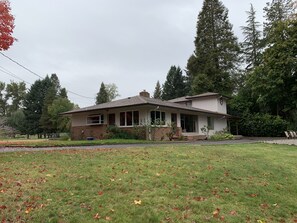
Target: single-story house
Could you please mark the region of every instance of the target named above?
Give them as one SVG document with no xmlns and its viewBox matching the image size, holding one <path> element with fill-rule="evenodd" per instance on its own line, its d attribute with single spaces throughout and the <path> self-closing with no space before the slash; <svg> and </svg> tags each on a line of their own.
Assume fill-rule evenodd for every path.
<svg viewBox="0 0 297 223">
<path fill-rule="evenodd" d="M 83 139 L 90 137 L 97 139 L 105 138 L 108 126 L 116 126 L 121 129 L 128 131 L 137 126 L 147 127 L 146 138 L 152 140 L 168 139 L 168 134 L 172 129 L 172 123 L 174 123 L 176 131 L 175 133 L 176 137 L 187 137 L 193 139 L 205 138 L 206 132 L 201 129 L 207 127 L 209 136 L 218 131 L 221 131 L 228 128 L 228 121 L 231 117 L 227 112 L 226 101 L 228 97 L 215 93 L 207 93 L 191 96 L 187 96 L 167 101 L 151 98 L 149 92 L 143 91 L 136 96 L 101 104 L 65 112 L 64 115 L 71 116 L 71 137 L 76 140 Z"/>
</svg>

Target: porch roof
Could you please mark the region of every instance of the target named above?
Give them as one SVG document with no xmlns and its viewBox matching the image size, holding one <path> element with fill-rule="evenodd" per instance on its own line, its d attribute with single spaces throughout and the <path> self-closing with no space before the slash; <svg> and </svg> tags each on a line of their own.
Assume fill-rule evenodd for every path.
<svg viewBox="0 0 297 223">
<path fill-rule="evenodd" d="M 63 115 L 71 115 L 71 114 L 87 112 L 99 110 L 104 110 L 109 109 L 120 108 L 136 106 L 140 106 L 149 105 L 163 107 L 182 110 L 185 111 L 193 112 L 212 115 L 217 116 L 224 116 L 227 118 L 231 118 L 232 116 L 224 113 L 220 113 L 202 109 L 192 107 L 181 104 L 176 103 L 169 101 L 165 101 L 158 99 L 151 98 L 140 96 L 133 96 L 135 97 L 130 97 L 106 103 L 104 103 L 79 109 L 77 109 L 63 113 Z"/>
</svg>

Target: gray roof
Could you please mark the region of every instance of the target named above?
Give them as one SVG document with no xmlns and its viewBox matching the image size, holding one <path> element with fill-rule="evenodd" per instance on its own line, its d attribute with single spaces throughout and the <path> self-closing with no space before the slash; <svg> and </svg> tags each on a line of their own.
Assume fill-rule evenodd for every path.
<svg viewBox="0 0 297 223">
<path fill-rule="evenodd" d="M 133 96 L 135 97 L 130 97 L 110 102 L 83 108 L 79 109 L 77 109 L 63 113 L 64 115 L 78 113 L 93 111 L 98 110 L 102 110 L 115 108 L 119 108 L 135 106 L 146 105 L 150 105 L 164 107 L 176 109 L 180 109 L 186 111 L 198 112 L 201 113 L 213 115 L 223 115 L 228 117 L 232 117 L 231 116 L 227 114 L 210 111 L 187 106 L 169 101 L 165 101 L 157 99 L 140 96 Z"/>
</svg>

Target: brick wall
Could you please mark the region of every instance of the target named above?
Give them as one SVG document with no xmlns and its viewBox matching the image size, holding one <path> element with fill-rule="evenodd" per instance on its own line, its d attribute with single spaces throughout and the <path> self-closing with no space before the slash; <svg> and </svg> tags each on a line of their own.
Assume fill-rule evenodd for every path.
<svg viewBox="0 0 297 223">
<path fill-rule="evenodd" d="M 93 137 L 95 139 L 103 139 L 106 134 L 106 130 L 107 126 L 105 125 L 96 125 L 92 126 L 84 126 L 72 127 L 71 130 L 71 139 L 74 140 L 86 140 L 88 136 L 89 137 Z"/>
</svg>

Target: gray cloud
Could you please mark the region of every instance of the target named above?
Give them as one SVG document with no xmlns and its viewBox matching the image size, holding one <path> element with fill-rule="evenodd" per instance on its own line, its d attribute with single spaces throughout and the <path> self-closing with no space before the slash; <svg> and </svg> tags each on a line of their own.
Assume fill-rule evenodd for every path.
<svg viewBox="0 0 297 223">
<path fill-rule="evenodd" d="M 143 89 L 153 92 L 157 80 L 164 82 L 167 73 L 171 65 L 179 65 L 184 68 L 189 57 L 194 49 L 194 40 L 196 29 L 197 16 L 202 6 L 202 0 L 190 0 L 186 1 L 176 0 L 149 1 L 145 0 L 89 0 L 85 1 L 71 0 L 60 1 L 56 0 L 29 0 L 23 1 L 11 0 L 11 6 L 15 19 L 16 28 L 14 34 L 18 41 L 5 53 L 42 76 L 53 73 L 57 73 L 63 86 L 76 93 L 91 97 L 95 97 L 102 81 L 106 83 L 114 83 L 118 86 L 121 97 L 133 96 Z M 229 10 L 230 21 L 234 26 L 234 30 L 237 36 L 241 35 L 240 26 L 245 25 L 246 15 L 245 11 L 249 10 L 249 4 L 253 3 L 258 12 L 259 20 L 262 21 L 261 14 L 267 0 L 257 0 L 245 1 L 227 0 L 223 2 Z M 32 84 L 37 78 L 4 58 L 0 56 L 0 64 Z M 69 94 L 70 98 L 81 106 L 93 105 L 94 100 L 82 98 Z M 13 78 L 1 72 L 1 81 L 9 82 Z"/>
</svg>

